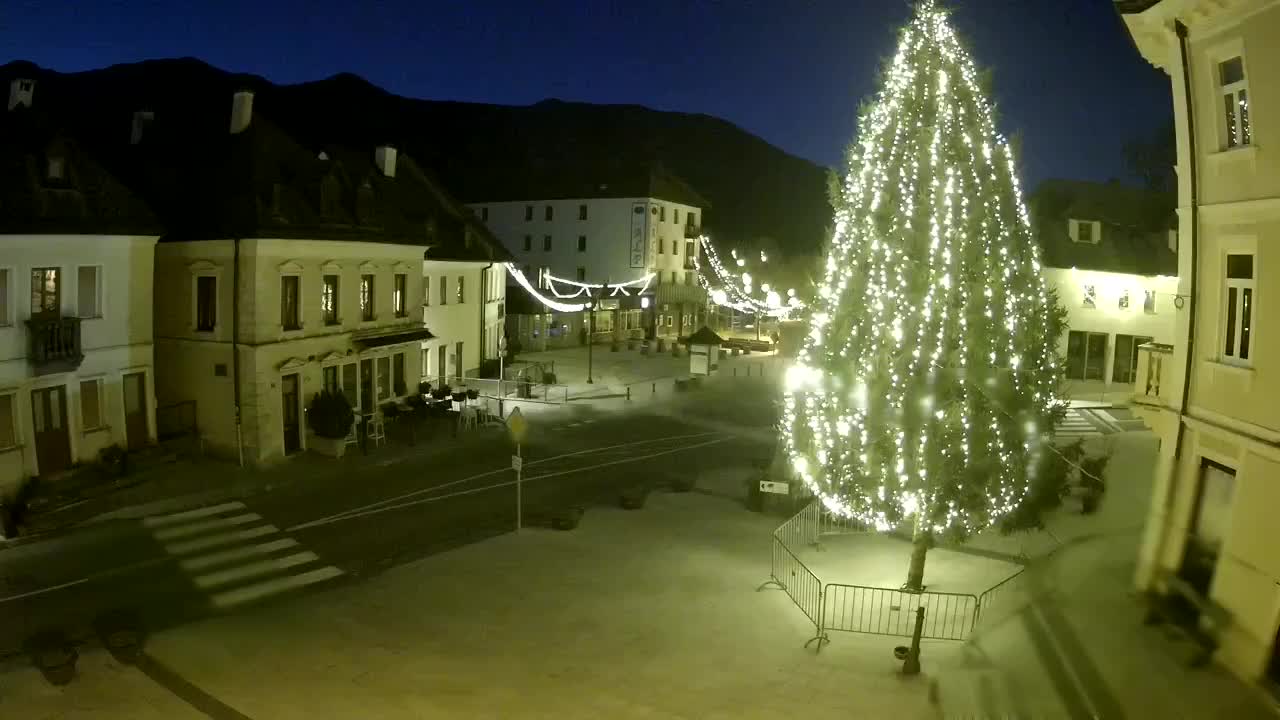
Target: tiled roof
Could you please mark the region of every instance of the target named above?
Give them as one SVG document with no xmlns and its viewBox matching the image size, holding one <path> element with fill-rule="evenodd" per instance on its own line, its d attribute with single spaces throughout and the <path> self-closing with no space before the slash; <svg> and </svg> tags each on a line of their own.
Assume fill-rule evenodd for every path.
<svg viewBox="0 0 1280 720">
<path fill-rule="evenodd" d="M 1177 229 L 1175 198 L 1171 195 L 1129 187 L 1118 184 L 1055 179 L 1043 182 L 1028 198 L 1033 227 L 1043 252 L 1044 264 L 1050 267 L 1086 269 L 1145 275 L 1177 275 L 1177 255 L 1169 246 L 1169 231 Z M 1072 242 L 1069 232 L 1069 221 L 1073 219 L 1099 222 L 1103 228 L 1097 244 Z"/>
<path fill-rule="evenodd" d="M 708 209 L 711 204 L 683 180 L 659 163 L 620 163 L 601 162 L 589 164 L 563 163 L 541 163 L 510 167 L 479 169 L 468 173 L 459 190 L 459 195 L 467 202 L 533 201 L 567 199 L 626 198 L 653 198 Z"/>
<path fill-rule="evenodd" d="M 80 143 L 75 135 L 36 108 L 20 105 L 11 110 L 0 110 L 0 234 L 50 234 L 159 235 L 160 224 L 145 202 L 110 172 Z M 60 167 L 60 173 L 51 174 L 50 170 Z"/>
</svg>

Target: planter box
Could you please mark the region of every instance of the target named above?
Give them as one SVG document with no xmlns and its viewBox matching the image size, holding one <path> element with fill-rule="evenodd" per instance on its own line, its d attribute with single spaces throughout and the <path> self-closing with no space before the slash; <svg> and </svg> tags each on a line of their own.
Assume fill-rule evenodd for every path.
<svg viewBox="0 0 1280 720">
<path fill-rule="evenodd" d="M 625 489 L 620 496 L 620 506 L 625 509 L 630 510 L 635 510 L 643 507 L 649 493 L 649 488 L 642 486 Z"/>
<path fill-rule="evenodd" d="M 339 458 L 344 456 L 346 444 L 346 438 L 336 439 L 322 437 L 312 434 L 309 438 L 309 447 L 317 453 L 328 457 Z"/>
</svg>

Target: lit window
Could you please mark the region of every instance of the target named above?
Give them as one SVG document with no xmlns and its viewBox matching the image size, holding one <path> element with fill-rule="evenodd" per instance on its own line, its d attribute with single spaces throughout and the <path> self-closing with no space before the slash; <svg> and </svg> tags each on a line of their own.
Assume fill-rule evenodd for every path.
<svg viewBox="0 0 1280 720">
<path fill-rule="evenodd" d="M 585 204 L 581 204 L 579 207 L 579 220 L 588 220 L 588 206 Z"/>
<path fill-rule="evenodd" d="M 1223 105 L 1224 135 L 1224 144 L 1227 149 L 1251 144 L 1251 136 L 1247 81 L 1242 57 L 1238 56 L 1219 63 L 1218 67 L 1220 88 Z"/>
<path fill-rule="evenodd" d="M 1096 308 L 1096 287 L 1092 284 L 1086 284 L 1083 288 L 1083 306 L 1086 308 Z"/>
<path fill-rule="evenodd" d="M 407 316 L 407 305 L 406 301 L 407 285 L 407 275 L 402 273 L 398 273 L 394 275 L 393 298 L 393 306 L 395 317 L 403 317 Z"/>
<path fill-rule="evenodd" d="M 1074 242 L 1092 244 L 1097 244 L 1099 240 L 1098 223 L 1094 221 L 1078 220 L 1070 220 L 1070 226 L 1075 231 L 1071 233 L 1071 237 Z"/>
<path fill-rule="evenodd" d="M 324 275 L 322 281 L 322 312 L 323 320 L 326 325 L 338 325 L 338 275 Z"/>
<path fill-rule="evenodd" d="M 1250 254 L 1228 254 L 1226 258 L 1226 275 L 1223 322 L 1224 350 L 1224 359 L 1233 363 L 1246 365 L 1251 364 L 1250 356 L 1251 344 L 1252 312 L 1254 305 L 1255 282 L 1254 277 L 1254 256 Z"/>
<path fill-rule="evenodd" d="M 360 292 L 359 297 L 361 312 L 361 317 L 363 321 L 371 321 L 375 319 L 375 276 L 372 274 L 362 274 L 360 282 Z"/>
<path fill-rule="evenodd" d="M 465 276 L 459 276 L 457 280 L 456 291 L 456 299 L 458 303 L 465 303 L 465 293 L 464 288 Z"/>
</svg>

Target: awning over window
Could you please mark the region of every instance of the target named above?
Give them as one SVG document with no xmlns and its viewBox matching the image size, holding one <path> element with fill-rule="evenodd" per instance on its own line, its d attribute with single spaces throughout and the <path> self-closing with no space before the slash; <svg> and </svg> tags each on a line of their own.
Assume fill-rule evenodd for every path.
<svg viewBox="0 0 1280 720">
<path fill-rule="evenodd" d="M 358 337 L 351 340 L 356 348 L 361 350 L 411 342 L 434 339 L 436 337 L 426 328 L 414 328 L 416 329 L 401 330 L 384 334 Z"/>
</svg>

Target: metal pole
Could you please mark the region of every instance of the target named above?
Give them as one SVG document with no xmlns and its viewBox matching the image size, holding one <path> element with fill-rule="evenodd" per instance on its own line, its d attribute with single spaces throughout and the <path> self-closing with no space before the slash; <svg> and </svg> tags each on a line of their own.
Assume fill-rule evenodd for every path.
<svg viewBox="0 0 1280 720">
<path fill-rule="evenodd" d="M 592 373 L 592 360 L 593 356 L 592 352 L 594 325 L 594 317 L 596 301 L 593 296 L 589 312 L 588 328 L 586 336 L 588 347 L 588 373 L 587 384 L 593 384 Z"/>
<path fill-rule="evenodd" d="M 500 373 L 498 391 L 498 414 L 499 418 L 504 418 L 504 365 L 506 344 L 505 339 L 505 333 L 500 337 L 499 348 Z"/>
<path fill-rule="evenodd" d="M 516 532 L 520 533 L 522 526 L 522 465 L 521 446 L 518 442 L 516 445 L 516 457 L 521 458 L 516 470 Z"/>
</svg>

